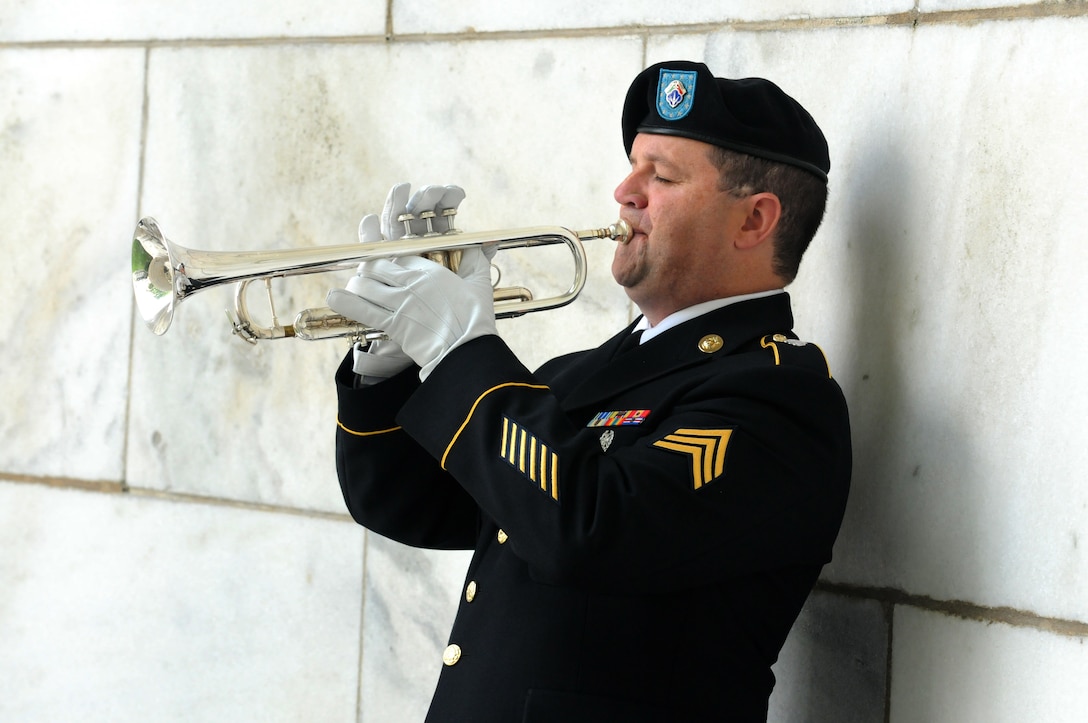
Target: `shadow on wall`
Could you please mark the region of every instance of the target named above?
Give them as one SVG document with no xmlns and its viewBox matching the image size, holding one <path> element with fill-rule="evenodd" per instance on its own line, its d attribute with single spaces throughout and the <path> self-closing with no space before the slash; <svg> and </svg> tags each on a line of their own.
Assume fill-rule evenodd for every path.
<svg viewBox="0 0 1088 723">
<path fill-rule="evenodd" d="M 978 478 L 970 417 L 950 405 L 948 368 L 957 360 L 939 358 L 946 329 L 959 322 L 941 307 L 942 290 L 957 282 L 946 269 L 947 247 L 955 240 L 941 237 L 939 193 L 900 142 L 877 131 L 865 134 L 872 141 L 852 154 L 857 160 L 838 190 L 844 264 L 835 282 L 846 285 L 841 304 L 846 338 L 853 341 L 837 375 L 850 404 L 854 451 L 852 492 L 832 564 L 824 570 L 824 579 L 836 585 L 859 588 L 860 597 L 837 595 L 832 587 L 815 594 L 799 618 L 776 672 L 781 672 L 781 688 L 772 704 L 772 720 L 864 721 L 883 720 L 895 672 L 891 668 L 893 607 L 866 592 L 892 589 L 938 598 L 943 590 L 972 589 L 962 571 L 980 571 L 987 561 L 978 545 L 983 517 L 972 482 Z M 912 685 L 925 680 L 925 671 L 909 671 Z"/>
<path fill-rule="evenodd" d="M 941 589 L 955 570 L 977 570 L 983 560 L 969 542 L 979 539 L 979 507 L 970 501 L 978 496 L 967 486 L 975 478 L 970 429 L 963 425 L 961 411 L 950 407 L 946 370 L 958 360 L 939 358 L 947 327 L 964 323 L 941 308 L 942 290 L 956 283 L 952 269 L 943 265 L 953 239 L 941 238 L 942 221 L 931 179 L 915 172 L 900 143 L 887 143 L 859 154 L 848 188 L 847 250 L 854 260 L 852 309 L 856 343 L 847 387 L 853 426 L 854 468 L 851 498 L 836 554 L 843 558 L 831 577 L 857 584 L 935 595 L 931 584 L 925 590 L 907 589 L 925 580 Z"/>
<path fill-rule="evenodd" d="M 838 312 L 842 314 L 842 347 L 837 354 L 835 374 L 847 398 L 851 414 L 854 457 L 851 497 L 831 565 L 824 569 L 824 579 L 865 585 L 884 577 L 891 551 L 899 543 L 887 519 L 895 513 L 888 490 L 898 485 L 893 451 L 904 432 L 906 418 L 914 414 L 903 367 L 910 362 L 896 320 L 913 301 L 911 263 L 904 253 L 911 217 L 903 201 L 903 185 L 911 184 L 904 158 L 896 152 L 894 143 L 857 151 L 857 161 L 830 191 L 842 219 L 820 233 L 836 233 L 841 263 L 832 266 L 836 274 L 821 282 L 842 285 Z M 845 597 L 817 589 L 807 601 L 774 668 L 778 681 L 771 699 L 770 721 L 806 720 L 815 723 L 858 723 L 883 720 L 888 692 L 887 665 L 890 628 L 887 609 L 879 601 Z"/>
<path fill-rule="evenodd" d="M 887 620 L 885 606 L 877 601 L 843 597 L 817 589 L 807 602 L 774 668 L 777 681 L 770 701 L 769 720 L 773 723 L 799 721 L 810 723 L 872 723 L 884 720 L 887 683 Z"/>
</svg>

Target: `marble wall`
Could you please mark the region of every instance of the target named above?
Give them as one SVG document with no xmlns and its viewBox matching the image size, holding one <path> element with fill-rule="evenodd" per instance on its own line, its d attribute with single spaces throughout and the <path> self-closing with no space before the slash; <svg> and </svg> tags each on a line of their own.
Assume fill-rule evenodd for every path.
<svg viewBox="0 0 1088 723">
<path fill-rule="evenodd" d="M 829 136 L 833 162 L 829 214 L 793 286 L 800 334 L 821 343 L 850 401 L 855 427 L 855 485 L 835 557 L 782 653 L 772 721 L 1075 721 L 1088 705 L 1088 486 L 1081 420 L 1088 414 L 1088 386 L 1075 375 L 1086 346 L 1079 262 L 1086 262 L 1088 117 L 1088 10 L 1082 2 L 1028 2 L 1005 6 L 981 0 L 863 0 L 734 2 L 613 3 L 378 0 L 247 3 L 26 0 L 0 6 L 0 309 L 0 721 L 268 720 L 375 721 L 422 720 L 460 587 L 466 555 L 410 550 L 358 529 L 344 513 L 333 466 L 334 393 L 330 379 L 344 346 L 282 341 L 249 346 L 229 334 L 227 288 L 210 289 L 182 304 L 167 335 L 151 335 L 135 314 L 128 277 L 131 232 L 138 217 L 153 215 L 173 241 L 197 249 L 267 249 L 350 243 L 362 214 L 379 210 L 393 182 L 459 183 L 468 190 L 458 225 L 470 231 L 528 225 L 600 226 L 616 218 L 612 190 L 627 170 L 617 123 L 627 82 L 646 64 L 677 57 L 702 59 L 720 76 L 770 76 L 811 110 Z M 608 272 L 609 245 L 590 243 L 590 281 L 577 303 L 559 311 L 501 323 L 500 332 L 531 367 L 561 352 L 596 345 L 634 313 Z M 312 277 L 274 288 L 281 311 L 318 304 L 335 279 Z M 556 279 L 557 257 L 510 258 L 507 280 Z"/>
</svg>

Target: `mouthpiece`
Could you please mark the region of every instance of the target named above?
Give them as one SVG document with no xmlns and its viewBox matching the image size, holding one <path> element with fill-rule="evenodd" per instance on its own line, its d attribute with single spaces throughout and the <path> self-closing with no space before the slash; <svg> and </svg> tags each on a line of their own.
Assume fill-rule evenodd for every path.
<svg viewBox="0 0 1088 723">
<path fill-rule="evenodd" d="M 611 237 L 620 244 L 625 244 L 629 242 L 632 234 L 629 224 L 624 220 L 620 219 L 609 227 Z"/>
<path fill-rule="evenodd" d="M 625 221 L 621 219 L 606 228 L 601 228 L 578 232 L 577 236 L 582 240 L 605 238 L 614 240 L 621 244 L 626 244 L 630 239 L 632 234 L 629 224 Z"/>
</svg>

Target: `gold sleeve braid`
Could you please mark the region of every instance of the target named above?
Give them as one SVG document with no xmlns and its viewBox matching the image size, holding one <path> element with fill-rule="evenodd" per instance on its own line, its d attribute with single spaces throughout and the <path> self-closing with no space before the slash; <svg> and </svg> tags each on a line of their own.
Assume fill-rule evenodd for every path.
<svg viewBox="0 0 1088 723">
<path fill-rule="evenodd" d="M 338 418 L 337 421 L 337 426 L 345 432 L 352 435 L 361 437 L 381 435 L 397 431 L 402 429 L 401 425 L 393 427 L 387 429 L 365 432 L 353 430 L 344 425 Z"/>
<path fill-rule="evenodd" d="M 542 390 L 548 390 L 549 386 L 520 382 L 509 382 L 497 385 L 485 391 L 475 400 L 461 425 L 455 433 L 447 446 L 440 462 L 440 466 L 444 471 L 446 468 L 446 462 L 449 455 L 457 441 L 471 420 L 477 408 L 484 398 L 496 391 L 506 388 L 518 387 Z"/>
</svg>

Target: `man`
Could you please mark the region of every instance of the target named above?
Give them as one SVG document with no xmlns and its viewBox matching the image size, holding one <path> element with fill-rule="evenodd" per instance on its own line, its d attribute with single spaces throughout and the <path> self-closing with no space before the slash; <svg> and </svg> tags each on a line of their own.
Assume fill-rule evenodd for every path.
<svg viewBox="0 0 1088 723">
<path fill-rule="evenodd" d="M 339 371 L 338 470 L 346 503 L 355 520 L 378 533 L 416 547 L 475 549 L 428 721 L 764 721 L 774 680 L 771 666 L 832 548 L 847 498 L 851 463 L 847 408 L 820 349 L 793 335 L 788 285 L 823 214 L 829 161 L 824 137 L 805 109 L 768 81 L 715 79 L 704 64 L 679 61 L 654 65 L 634 79 L 621 120 L 632 171 L 614 193 L 633 237 L 616 248 L 612 272 L 644 316 L 595 350 L 562 356 L 530 374 L 495 333 L 486 252 L 467 252 L 458 274 L 417 258 L 365 263 L 346 289 L 329 293 L 334 310 L 387 332 L 392 340 L 349 355 Z M 415 209 L 454 208 L 460 197 L 455 189 L 431 189 L 405 206 Z M 387 205 L 383 228 L 394 236 L 406 188 L 398 187 Z"/>
</svg>

